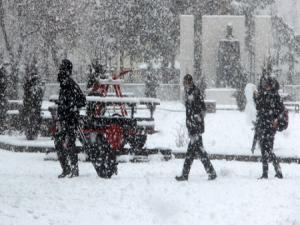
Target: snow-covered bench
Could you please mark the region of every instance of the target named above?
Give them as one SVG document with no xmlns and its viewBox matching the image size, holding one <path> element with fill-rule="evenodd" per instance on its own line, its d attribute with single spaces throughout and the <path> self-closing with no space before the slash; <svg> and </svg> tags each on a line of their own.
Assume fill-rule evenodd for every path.
<svg viewBox="0 0 300 225">
<path fill-rule="evenodd" d="M 299 102 L 284 102 L 284 105 L 288 108 L 292 107 L 296 113 L 299 113 L 300 109 Z"/>
<path fill-rule="evenodd" d="M 21 110 L 21 109 L 23 105 L 23 100 L 8 100 L 8 109 L 11 110 Z"/>
<path fill-rule="evenodd" d="M 216 111 L 216 101 L 214 100 L 205 100 L 205 102 L 206 108 L 208 113 L 215 113 Z"/>
</svg>

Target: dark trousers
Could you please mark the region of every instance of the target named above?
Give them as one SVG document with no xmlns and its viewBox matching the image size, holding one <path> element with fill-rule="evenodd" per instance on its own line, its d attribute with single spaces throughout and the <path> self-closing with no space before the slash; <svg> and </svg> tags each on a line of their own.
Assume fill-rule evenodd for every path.
<svg viewBox="0 0 300 225">
<path fill-rule="evenodd" d="M 276 174 L 281 174 L 281 170 L 278 159 L 277 158 L 273 151 L 273 147 L 275 134 L 275 131 L 269 130 L 271 131 L 268 130 L 264 131 L 263 131 L 259 141 L 262 157 L 263 175 L 267 175 L 268 173 L 268 162 L 271 161 L 272 161 Z"/>
<path fill-rule="evenodd" d="M 55 138 L 55 147 L 57 152 L 58 158 L 59 161 L 63 170 L 63 171 L 67 171 L 73 168 L 78 168 L 78 153 L 76 149 L 75 143 L 76 139 L 76 126 L 63 123 L 61 125 L 61 129 L 56 133 Z"/>
<path fill-rule="evenodd" d="M 196 156 L 199 156 L 202 163 L 205 169 L 208 174 L 215 174 L 215 171 L 208 157 L 208 155 L 206 151 L 205 151 L 203 147 L 203 143 L 202 136 L 200 135 L 196 135 L 192 137 L 189 143 L 187 151 L 185 160 L 184 162 L 182 175 L 187 178 L 188 178 L 189 173 L 194 159 L 195 159 Z"/>
</svg>

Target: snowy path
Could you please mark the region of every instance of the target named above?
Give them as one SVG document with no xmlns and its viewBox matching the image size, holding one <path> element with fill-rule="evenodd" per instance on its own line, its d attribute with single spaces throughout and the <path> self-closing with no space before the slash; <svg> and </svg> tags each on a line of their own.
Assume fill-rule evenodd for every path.
<svg viewBox="0 0 300 225">
<path fill-rule="evenodd" d="M 282 164 L 285 179 L 281 180 L 273 178 L 274 172 L 270 170 L 270 180 L 256 180 L 261 172 L 261 163 L 250 163 L 213 161 L 219 176 L 216 181 L 208 181 L 202 166 L 198 160 L 193 166 L 190 181 L 179 183 L 174 180 L 174 176 L 180 173 L 183 160 L 172 160 L 168 162 L 153 161 L 149 163 L 128 163 L 120 164 L 118 176 L 114 176 L 111 180 L 104 180 L 97 177 L 90 163 L 80 163 L 80 178 L 58 180 L 56 177 L 60 170 L 58 162 L 48 161 L 43 161 L 44 154 L 14 153 L 0 150 L 0 225 L 34 225 L 53 224 L 57 225 L 116 224 L 147 224 L 178 225 L 191 224 L 216 225 L 220 224 L 267 225 L 300 225 L 300 166 L 295 164 Z"/>
</svg>

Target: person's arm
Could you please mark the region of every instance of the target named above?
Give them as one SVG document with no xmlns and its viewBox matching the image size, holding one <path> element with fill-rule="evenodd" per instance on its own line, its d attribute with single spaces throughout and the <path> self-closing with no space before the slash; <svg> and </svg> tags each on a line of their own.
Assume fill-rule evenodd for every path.
<svg viewBox="0 0 300 225">
<path fill-rule="evenodd" d="M 253 95 L 253 99 L 256 107 L 256 111 L 257 110 L 261 109 L 262 105 L 262 93 L 257 91 L 254 91 Z"/>
<path fill-rule="evenodd" d="M 204 116 L 206 112 L 207 108 L 206 110 L 205 100 L 204 102 L 204 96 L 202 95 L 200 90 L 198 88 L 195 94 L 196 95 L 195 97 L 196 101 L 195 104 L 196 102 L 196 107 L 200 107 L 198 111 L 200 111 L 200 113 Z"/>
</svg>

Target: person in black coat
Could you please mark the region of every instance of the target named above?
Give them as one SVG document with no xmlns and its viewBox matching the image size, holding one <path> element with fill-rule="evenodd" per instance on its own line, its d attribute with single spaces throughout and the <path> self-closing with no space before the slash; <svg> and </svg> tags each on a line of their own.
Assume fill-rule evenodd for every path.
<svg viewBox="0 0 300 225">
<path fill-rule="evenodd" d="M 58 158 L 60 162 L 62 169 L 62 174 L 57 177 L 62 178 L 68 175 L 70 177 L 79 176 L 78 161 L 78 157 L 76 148 L 75 144 L 76 138 L 76 130 L 78 126 L 79 122 L 79 108 L 85 106 L 86 101 L 85 97 L 80 88 L 71 77 L 72 71 L 72 63 L 67 59 L 63 59 L 59 69 L 58 78 L 57 78 L 60 85 L 57 114 L 60 127 L 58 131 L 55 136 L 55 145 L 57 152 Z"/>
<path fill-rule="evenodd" d="M 284 110 L 284 105 L 282 101 L 278 92 L 279 88 L 279 84 L 276 79 L 270 76 L 262 76 L 259 86 L 258 91 L 254 93 L 254 101 L 256 105 L 257 113 L 256 131 L 261 151 L 262 157 L 263 172 L 261 178 L 268 178 L 268 162 L 270 159 L 273 163 L 274 168 L 276 173 L 275 177 L 279 178 L 283 178 L 282 172 L 277 158 L 273 151 L 274 138 L 279 124 L 279 118 Z"/>
<path fill-rule="evenodd" d="M 188 176 L 190 171 L 191 166 L 196 155 L 199 155 L 201 161 L 208 175 L 208 179 L 211 180 L 215 179 L 217 176 L 215 171 L 209 159 L 206 151 L 204 150 L 202 138 L 202 133 L 204 133 L 204 119 L 206 108 L 203 97 L 198 87 L 196 87 L 190 74 L 187 74 L 184 78 L 185 99 L 186 113 L 186 124 L 190 140 L 187 151 L 185 159 L 181 176 L 177 176 L 175 177 L 177 181 L 181 181 L 188 180 Z"/>
</svg>

